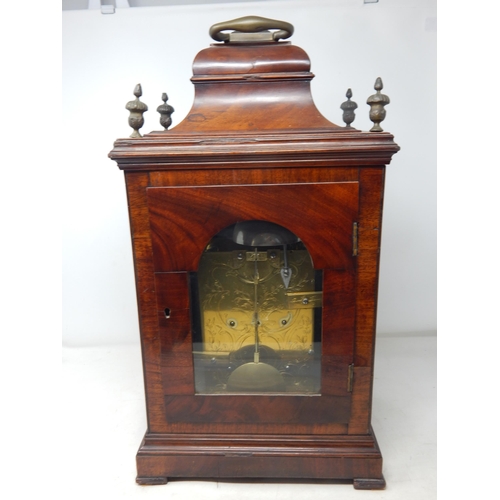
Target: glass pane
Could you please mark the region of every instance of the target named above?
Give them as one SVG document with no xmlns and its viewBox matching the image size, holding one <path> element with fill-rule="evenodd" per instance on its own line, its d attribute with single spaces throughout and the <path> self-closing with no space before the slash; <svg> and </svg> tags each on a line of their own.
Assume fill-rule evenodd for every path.
<svg viewBox="0 0 500 500">
<path fill-rule="evenodd" d="M 212 239 L 202 256 L 197 274 L 192 281 L 192 295 L 197 311 L 193 319 L 195 333 L 193 347 L 196 392 L 200 394 L 320 394 L 320 382 L 322 275 L 314 269 L 310 255 L 302 242 L 285 228 L 265 221 L 247 221 L 227 228 Z"/>
</svg>

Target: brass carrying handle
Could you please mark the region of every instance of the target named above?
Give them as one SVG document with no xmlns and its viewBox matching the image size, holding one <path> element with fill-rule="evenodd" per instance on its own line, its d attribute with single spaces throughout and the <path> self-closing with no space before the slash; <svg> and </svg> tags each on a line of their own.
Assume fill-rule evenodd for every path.
<svg viewBox="0 0 500 500">
<path fill-rule="evenodd" d="M 269 34 L 275 42 L 276 40 L 289 38 L 293 34 L 294 28 L 292 24 L 282 21 L 265 18 L 257 16 L 247 16 L 215 24 L 210 28 L 209 33 L 214 40 L 227 42 L 230 41 L 230 34 L 222 32 L 226 30 L 233 30 L 244 33 L 257 33 L 272 29 L 279 30 Z"/>
</svg>

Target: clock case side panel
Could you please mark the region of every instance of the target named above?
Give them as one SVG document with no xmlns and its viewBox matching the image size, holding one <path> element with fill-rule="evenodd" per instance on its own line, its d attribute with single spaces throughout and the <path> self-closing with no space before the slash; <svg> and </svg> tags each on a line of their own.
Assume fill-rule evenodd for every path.
<svg viewBox="0 0 500 500">
<path fill-rule="evenodd" d="M 360 202 L 358 228 L 358 248 L 356 282 L 356 327 L 354 351 L 352 405 L 351 418 L 349 424 L 349 434 L 367 434 L 371 432 L 371 423 L 376 327 L 380 250 L 385 172 L 385 165 L 376 167 L 360 169 Z"/>
<path fill-rule="evenodd" d="M 146 190 L 149 185 L 149 173 L 125 172 L 125 180 L 127 195 L 135 277 L 141 349 L 145 395 L 148 431 L 151 427 L 151 423 L 161 419 L 164 413 L 160 364 L 160 357 L 161 349 L 158 330 L 154 276 L 154 268 L 152 254 L 152 247 L 146 194 Z"/>
</svg>

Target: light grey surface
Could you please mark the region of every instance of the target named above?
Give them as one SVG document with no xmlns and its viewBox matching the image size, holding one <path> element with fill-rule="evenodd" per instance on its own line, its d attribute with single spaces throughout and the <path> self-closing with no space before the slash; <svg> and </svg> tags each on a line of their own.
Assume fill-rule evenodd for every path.
<svg viewBox="0 0 500 500">
<path fill-rule="evenodd" d="M 114 5 L 118 8 L 129 7 L 157 7 L 177 5 L 198 4 L 209 4 L 232 3 L 257 2 L 268 1 L 266 0 L 128 0 L 125 4 L 125 1 L 109 0 L 95 0 L 94 2 L 87 0 L 62 0 L 62 10 L 78 10 L 92 8 L 96 8 L 96 5 L 103 4 Z"/>
<path fill-rule="evenodd" d="M 301 500 L 311 498 L 318 500 L 337 498 L 344 500 L 357 499 L 431 500 L 436 498 L 436 336 L 402 336 L 378 337 L 377 344 L 372 422 L 384 459 L 384 473 L 388 487 L 383 491 L 358 491 L 348 484 L 313 484 L 204 482 L 198 481 L 174 481 L 162 486 L 138 486 L 135 482 L 135 455 L 146 428 L 146 422 L 140 349 L 138 345 L 76 348 L 63 348 L 63 436 L 65 436 L 61 476 L 63 497 L 72 499 L 107 498 L 140 498 L 186 499 L 196 498 L 224 500 L 245 499 Z"/>
<path fill-rule="evenodd" d="M 138 335 L 136 299 L 128 213 L 123 174 L 107 156 L 117 137 L 127 137 L 131 134 L 125 104 L 132 99 L 135 84 L 142 83 L 143 100 L 149 107 L 141 134 L 162 129 L 156 109 L 165 91 L 175 111 L 171 131 L 188 114 L 193 101 L 192 62 L 198 52 L 213 43 L 207 31 L 212 24 L 250 14 L 291 22 L 296 27 L 291 42 L 306 51 L 311 60 L 313 99 L 320 112 L 333 123 L 342 123 L 340 104 L 344 101 L 347 88 L 352 88 L 353 98 L 359 105 L 353 127 L 368 131 L 372 126 L 366 101 L 378 76 L 384 80 L 384 92 L 391 100 L 382 128 L 393 133 L 401 148 L 387 168 L 378 300 L 377 331 L 384 333 L 406 333 L 436 330 L 436 216 L 435 212 L 436 148 L 436 69 L 436 32 L 426 28 L 426 19 L 435 19 L 435 1 L 409 0 L 387 0 L 371 5 L 349 0 L 276 0 L 268 2 L 119 9 L 115 15 L 101 15 L 97 10 L 63 11 L 62 16 L 62 63 L 63 125 L 60 136 L 61 182 L 67 187 L 59 192 L 63 233 L 63 342 L 72 346 L 108 345 L 134 342 Z M 455 220 L 451 213 L 445 228 Z"/>
</svg>

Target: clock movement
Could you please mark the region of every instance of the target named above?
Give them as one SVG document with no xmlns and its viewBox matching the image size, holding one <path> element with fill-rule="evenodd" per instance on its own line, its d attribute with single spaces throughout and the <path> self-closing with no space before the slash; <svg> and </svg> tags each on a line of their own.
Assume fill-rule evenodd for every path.
<svg viewBox="0 0 500 500">
<path fill-rule="evenodd" d="M 389 99 L 382 92 L 382 81 L 377 78 L 374 95 L 367 98 L 374 127 L 366 133 L 352 127 L 355 105 L 350 88 L 342 107 L 345 126 L 335 125 L 322 116 L 312 101 L 310 62 L 306 52 L 285 40 L 293 34 L 292 24 L 253 16 L 214 25 L 209 32 L 216 42 L 196 55 L 193 67 L 194 103 L 186 119 L 169 131 L 173 109 L 164 93 L 158 110 L 164 130 L 141 135 L 145 106 L 140 85 L 134 91 L 136 98 L 127 104 L 132 137 L 116 141 L 110 156 L 124 172 L 127 190 L 138 302 L 148 427 L 137 455 L 138 484 L 164 484 L 170 479 L 274 478 L 301 480 L 328 479 L 351 480 L 357 489 L 383 488 L 382 457 L 370 424 L 380 243 L 385 167 L 399 148 L 381 126 Z"/>
</svg>

